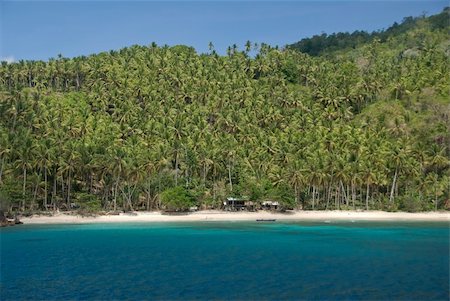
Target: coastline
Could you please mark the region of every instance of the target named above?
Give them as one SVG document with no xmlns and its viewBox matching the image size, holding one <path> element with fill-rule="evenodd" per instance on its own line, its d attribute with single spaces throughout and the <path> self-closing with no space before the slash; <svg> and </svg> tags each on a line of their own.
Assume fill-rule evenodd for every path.
<svg viewBox="0 0 450 301">
<path fill-rule="evenodd" d="M 294 211 L 286 213 L 275 213 L 266 211 L 252 212 L 227 212 L 215 210 L 207 210 L 177 215 L 164 214 L 158 211 L 150 212 L 140 212 L 122 213 L 118 215 L 83 216 L 58 213 L 52 216 L 36 215 L 20 218 L 24 224 L 68 224 L 91 223 L 119 223 L 142 222 L 189 222 L 212 221 L 255 221 L 258 219 L 275 219 L 279 221 L 381 221 L 431 221 L 450 222 L 450 212 L 422 212 L 418 213 L 398 212 L 370 211 Z"/>
</svg>

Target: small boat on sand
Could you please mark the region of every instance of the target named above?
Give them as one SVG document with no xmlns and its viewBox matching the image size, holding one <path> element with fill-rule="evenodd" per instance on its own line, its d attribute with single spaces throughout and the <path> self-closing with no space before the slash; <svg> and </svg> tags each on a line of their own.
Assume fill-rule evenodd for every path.
<svg viewBox="0 0 450 301">
<path fill-rule="evenodd" d="M 277 220 L 275 219 L 256 219 L 257 222 L 274 222 Z"/>
</svg>

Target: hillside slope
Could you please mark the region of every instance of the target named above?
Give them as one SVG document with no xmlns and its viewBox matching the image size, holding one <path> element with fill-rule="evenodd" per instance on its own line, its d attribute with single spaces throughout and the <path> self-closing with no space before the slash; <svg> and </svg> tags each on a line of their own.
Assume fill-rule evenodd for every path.
<svg viewBox="0 0 450 301">
<path fill-rule="evenodd" d="M 432 32 L 445 30 L 448 34 L 450 22 L 449 13 L 450 15 L 450 8 L 446 7 L 441 13 L 427 17 L 423 16 L 417 17 L 405 17 L 400 24 L 396 23 L 384 30 L 375 31 L 370 33 L 357 30 L 352 33 L 344 32 L 335 33 L 328 35 L 324 33 L 320 35 L 315 35 L 310 38 L 305 38 L 295 43 L 286 46 L 287 48 L 296 50 L 314 56 L 332 54 L 337 51 L 347 51 L 378 40 L 383 43 L 398 36 L 421 27 L 425 26 Z"/>
<path fill-rule="evenodd" d="M 120 50 L 69 59 L 61 57 L 47 61 L 23 61 L 11 64 L 3 63 L 0 68 L 0 199 L 7 210 L 68 209 L 76 206 L 88 211 L 168 208 L 163 195 L 206 208 L 220 208 L 226 195 L 245 196 L 252 201 L 277 200 L 284 208 L 325 209 L 357 208 L 412 211 L 444 208 L 449 197 L 449 98 L 448 29 L 432 29 L 425 22 L 383 42 L 374 40 L 351 51 L 342 51 L 326 57 L 314 57 L 289 49 L 281 51 L 263 44 L 255 58 L 233 48 L 227 56 L 219 56 L 215 53 L 200 55 L 191 47 L 134 46 Z"/>
</svg>

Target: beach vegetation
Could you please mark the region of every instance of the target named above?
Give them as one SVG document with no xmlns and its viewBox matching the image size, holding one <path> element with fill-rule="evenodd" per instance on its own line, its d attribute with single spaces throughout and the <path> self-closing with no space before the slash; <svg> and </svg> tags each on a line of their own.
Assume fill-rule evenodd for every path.
<svg viewBox="0 0 450 301">
<path fill-rule="evenodd" d="M 96 195 L 83 192 L 79 193 L 78 192 L 75 198 L 74 197 L 75 203 L 72 203 L 71 209 L 79 209 L 84 212 L 91 213 L 100 211 L 102 209 L 101 202 Z"/>
<path fill-rule="evenodd" d="M 181 186 L 175 186 L 177 187 L 170 188 L 161 193 L 161 196 L 160 196 L 164 211 L 186 211 L 197 204 L 195 199 L 188 190 Z"/>
</svg>

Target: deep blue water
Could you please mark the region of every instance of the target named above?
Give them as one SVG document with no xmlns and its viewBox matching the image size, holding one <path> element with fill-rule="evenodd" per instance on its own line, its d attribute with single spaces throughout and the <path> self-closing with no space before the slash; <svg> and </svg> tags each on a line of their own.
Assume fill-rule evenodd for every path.
<svg viewBox="0 0 450 301">
<path fill-rule="evenodd" d="M 221 300 L 393 300 L 449 300 L 449 225 L 445 223 L 363 223 L 277 223 L 207 222 L 175 224 L 114 224 L 23 226 L 0 229 L 1 257 L 0 300 L 8 300 Z"/>
</svg>

